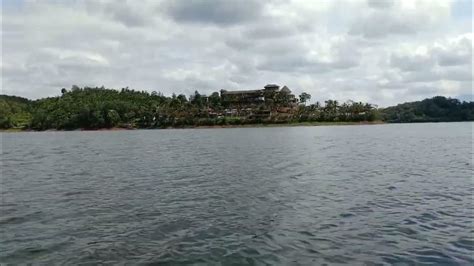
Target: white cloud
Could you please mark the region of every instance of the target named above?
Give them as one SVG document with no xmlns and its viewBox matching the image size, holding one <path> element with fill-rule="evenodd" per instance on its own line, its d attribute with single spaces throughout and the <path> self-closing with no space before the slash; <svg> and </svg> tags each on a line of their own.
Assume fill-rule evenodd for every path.
<svg viewBox="0 0 474 266">
<path fill-rule="evenodd" d="M 355 17 L 349 33 L 355 35 L 360 35 L 366 38 L 384 38 L 391 35 L 412 35 L 424 32 L 430 32 L 434 30 L 433 28 L 441 25 L 446 22 L 450 15 L 450 6 L 447 1 L 388 1 L 379 0 L 368 2 L 370 7 L 376 7 L 376 9 L 368 9 L 357 17 Z"/>
<path fill-rule="evenodd" d="M 456 17 L 448 1 L 355 1 L 350 0 L 338 1 L 236 1 L 232 0 L 158 1 L 102 1 L 88 0 L 66 1 L 22 1 L 4 0 L 2 16 L 2 66 L 3 92 L 34 98 L 57 95 L 62 87 L 69 87 L 74 84 L 81 85 L 115 87 L 155 90 L 165 93 L 191 93 L 196 89 L 204 93 L 226 89 L 246 89 L 259 88 L 268 83 L 286 84 L 297 93 L 307 91 L 320 101 L 332 98 L 342 101 L 349 99 L 368 101 L 385 105 L 432 96 L 437 93 L 453 96 L 472 94 L 472 37 L 470 21 Z"/>
</svg>

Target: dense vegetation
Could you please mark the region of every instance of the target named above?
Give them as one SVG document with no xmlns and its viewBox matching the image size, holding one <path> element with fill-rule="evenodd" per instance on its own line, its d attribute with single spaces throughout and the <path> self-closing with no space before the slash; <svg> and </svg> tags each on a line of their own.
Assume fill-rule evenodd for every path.
<svg viewBox="0 0 474 266">
<path fill-rule="evenodd" d="M 324 105 L 319 103 L 308 105 L 304 104 L 312 97 L 308 94 L 303 92 L 299 97 L 299 102 L 297 106 L 289 107 L 285 99 L 276 100 L 269 104 L 263 104 L 240 110 L 233 109 L 223 102 L 218 92 L 213 93 L 207 97 L 196 92 L 188 98 L 184 95 L 173 95 L 169 98 L 157 92 L 136 91 L 125 88 L 118 90 L 99 88 L 80 88 L 75 86 L 70 90 L 62 89 L 61 96 L 48 98 L 32 101 L 21 97 L 0 95 L 0 129 L 16 128 L 37 130 L 56 129 L 64 130 L 81 129 L 94 129 L 120 127 L 125 128 L 158 128 L 215 125 L 229 125 L 264 123 L 321 122 L 351 122 L 384 120 L 388 122 L 463 121 L 474 121 L 474 102 L 461 102 L 457 100 L 439 96 L 418 102 L 406 103 L 383 109 L 379 109 L 368 103 L 349 101 L 341 104 L 333 100 L 325 101 Z"/>
<path fill-rule="evenodd" d="M 387 122 L 433 122 L 466 121 L 474 121 L 474 102 L 461 102 L 456 99 L 446 98 L 441 96 L 437 96 L 430 99 L 425 99 L 421 101 L 411 102 L 400 104 L 396 106 L 386 108 L 383 110 L 384 118 Z"/>
<path fill-rule="evenodd" d="M 0 128 L 4 129 L 9 128 L 25 128 L 29 126 L 31 119 L 31 111 L 32 113 L 31 103 L 28 99 L 14 96 L 0 95 Z"/>
</svg>

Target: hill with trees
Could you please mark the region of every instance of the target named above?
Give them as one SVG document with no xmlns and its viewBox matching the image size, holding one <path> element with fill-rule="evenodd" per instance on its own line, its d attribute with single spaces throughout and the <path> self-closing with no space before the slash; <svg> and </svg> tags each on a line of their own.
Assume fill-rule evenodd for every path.
<svg viewBox="0 0 474 266">
<path fill-rule="evenodd" d="M 386 108 L 381 110 L 383 115 L 383 119 L 388 122 L 439 122 L 462 121 L 474 121 L 474 102 L 462 102 L 457 99 L 448 98 L 440 96 L 437 96 L 429 99 L 425 99 L 421 101 L 409 102 Z"/>
<path fill-rule="evenodd" d="M 31 101 L 25 98 L 14 96 L 0 95 L 0 128 L 4 129 L 9 128 L 24 128 L 28 127 L 31 120 L 31 116 L 32 110 L 31 105 Z"/>
<path fill-rule="evenodd" d="M 125 88 L 120 90 L 108 89 L 103 87 L 83 88 L 73 86 L 71 90 L 61 89 L 61 96 L 32 100 L 14 96 L 0 95 L 0 128 L 5 129 L 14 128 L 36 130 L 56 129 L 61 130 L 114 128 L 155 128 L 250 124 L 316 122 L 359 122 L 368 121 L 407 122 L 474 121 L 474 103 L 438 96 L 420 101 L 400 104 L 396 106 L 385 108 L 379 108 L 369 103 L 349 101 L 343 103 L 333 100 L 307 105 L 306 103 L 312 96 L 304 92 L 299 97 L 298 105 L 288 106 L 286 99 L 275 101 L 270 105 L 264 103 L 251 108 L 231 109 L 221 98 L 218 91 L 206 96 L 196 91 L 189 98 L 182 94 L 168 97 L 156 92 L 138 91 Z"/>
</svg>

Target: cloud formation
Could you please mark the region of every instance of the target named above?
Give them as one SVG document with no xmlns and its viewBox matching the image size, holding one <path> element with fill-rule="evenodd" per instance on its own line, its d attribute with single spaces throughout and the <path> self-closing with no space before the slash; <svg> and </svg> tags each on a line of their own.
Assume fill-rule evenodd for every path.
<svg viewBox="0 0 474 266">
<path fill-rule="evenodd" d="M 211 0 L 195 0 L 191 1 L 169 1 L 162 4 L 164 8 L 165 13 L 177 22 L 196 23 L 213 23 L 219 25 L 225 26 L 248 22 L 253 20 L 257 20 L 261 15 L 261 11 L 263 6 L 263 1 L 253 0 L 240 1 L 236 0 L 217 1 Z"/>
<path fill-rule="evenodd" d="M 197 89 L 204 94 L 223 89 L 247 89 L 260 88 L 269 83 L 285 84 L 297 93 L 309 92 L 315 100 L 323 101 L 330 98 L 342 101 L 350 99 L 377 103 L 383 106 L 400 102 L 420 99 L 438 94 L 466 99 L 472 97 L 472 14 L 466 16 L 465 9 L 471 10 L 471 2 L 462 0 L 452 2 L 444 1 L 379 0 L 357 1 L 285 1 L 229 0 L 153 1 L 69 0 L 65 1 L 3 0 L 2 11 L 2 93 L 35 98 L 57 95 L 62 87 L 87 86 L 126 87 L 160 91 L 165 94 L 178 93 L 190 94 Z"/>
</svg>

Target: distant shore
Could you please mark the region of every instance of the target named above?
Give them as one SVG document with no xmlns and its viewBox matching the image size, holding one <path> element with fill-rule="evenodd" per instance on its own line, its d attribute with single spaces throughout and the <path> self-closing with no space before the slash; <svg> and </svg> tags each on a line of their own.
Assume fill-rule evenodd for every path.
<svg viewBox="0 0 474 266">
<path fill-rule="evenodd" d="M 270 123 L 266 124 L 264 123 L 254 124 L 232 125 L 216 125 L 212 126 L 178 127 L 171 127 L 168 129 L 191 128 L 204 128 L 202 129 L 209 128 L 250 128 L 273 127 L 288 127 L 311 126 L 332 126 L 355 125 L 369 125 L 386 124 L 386 122 L 380 121 L 364 121 L 362 122 L 305 122 L 283 123 Z"/>
<path fill-rule="evenodd" d="M 306 104 L 311 95 L 303 92 L 299 97 L 299 102 L 286 86 L 278 91 L 267 92 L 260 90 L 224 92 L 213 92 L 209 97 L 196 92 L 188 98 L 183 94 L 167 97 L 158 93 L 151 93 L 126 89 L 118 90 L 95 87 L 95 88 L 73 86 L 71 90 L 62 89 L 60 96 L 31 100 L 15 96 L 0 95 L 0 128 L 11 131 L 50 130 L 112 130 L 168 128 L 226 128 L 308 126 L 366 125 L 386 123 L 408 123 L 454 121 L 474 121 L 474 103 L 438 96 L 420 101 L 403 103 L 396 106 L 381 108 L 374 104 L 348 100 L 342 103 L 335 100 L 327 100 L 322 103 Z M 277 89 L 277 85 L 271 84 L 271 88 Z M 321 122 L 323 121 L 342 121 L 340 122 Z"/>
<path fill-rule="evenodd" d="M 188 126 L 176 127 L 154 128 L 129 128 L 115 127 L 111 128 L 89 129 L 73 129 L 69 130 L 53 129 L 44 130 L 22 129 L 18 128 L 4 129 L 0 129 L 0 133 L 30 132 L 60 132 L 83 131 L 118 131 L 141 130 L 156 130 L 179 129 L 208 129 L 231 128 L 261 128 L 284 127 L 296 127 L 329 126 L 355 126 L 370 125 L 393 124 L 408 124 L 431 123 L 442 123 L 465 122 L 474 122 L 472 121 L 433 121 L 419 122 L 397 123 L 392 123 L 381 121 L 363 121 L 361 122 L 304 122 L 282 123 L 267 123 L 269 124 L 261 123 L 252 124 L 230 125 L 222 125 L 200 126 Z"/>
<path fill-rule="evenodd" d="M 5 133 L 12 132 L 43 132 L 60 131 L 58 132 L 67 131 L 117 131 L 136 130 L 147 129 L 145 130 L 180 129 L 206 129 L 229 128 L 254 128 L 277 127 L 288 127 L 311 126 L 333 126 L 356 125 L 370 125 L 387 124 L 383 121 L 363 121 L 361 122 L 305 122 L 283 123 L 269 123 L 267 124 L 263 123 L 253 124 L 231 125 L 223 125 L 201 126 L 189 126 L 177 127 L 155 128 L 127 128 L 115 127 L 111 128 L 89 129 L 82 129 L 62 130 L 52 129 L 40 131 L 39 130 L 25 129 L 16 128 L 6 129 L 0 129 L 0 132 Z"/>
</svg>

